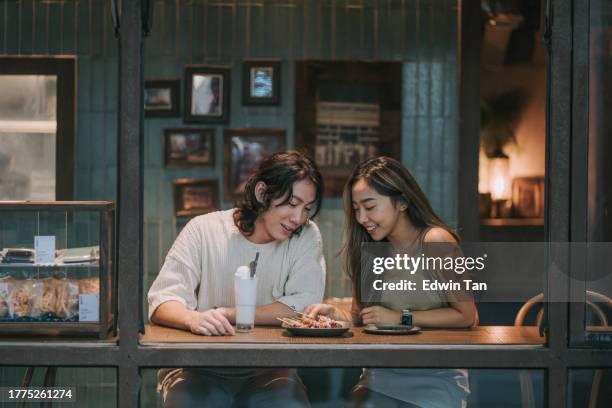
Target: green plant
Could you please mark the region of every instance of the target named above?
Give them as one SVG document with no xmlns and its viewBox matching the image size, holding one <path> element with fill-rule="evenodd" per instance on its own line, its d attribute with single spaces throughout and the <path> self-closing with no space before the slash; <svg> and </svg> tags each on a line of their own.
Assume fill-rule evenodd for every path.
<svg viewBox="0 0 612 408">
<path fill-rule="evenodd" d="M 481 100 L 481 146 L 488 157 L 496 157 L 503 153 L 503 147 L 509 143 L 515 143 L 515 129 L 528 99 L 526 91 L 517 87 L 512 90 Z"/>
</svg>

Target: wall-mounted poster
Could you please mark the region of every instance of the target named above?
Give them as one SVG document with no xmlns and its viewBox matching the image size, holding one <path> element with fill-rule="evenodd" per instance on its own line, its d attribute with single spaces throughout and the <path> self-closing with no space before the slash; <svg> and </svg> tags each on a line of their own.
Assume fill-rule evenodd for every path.
<svg viewBox="0 0 612 408">
<path fill-rule="evenodd" d="M 285 150 L 285 129 L 249 129 L 226 129 L 224 137 L 224 177 L 225 181 L 224 186 L 224 201 L 231 201 L 237 199 L 243 191 L 248 178 L 254 173 L 263 159 L 277 152 Z"/>
<path fill-rule="evenodd" d="M 401 63 L 333 62 L 315 62 L 306 61 L 296 63 L 296 112 L 301 112 L 296 117 L 296 146 L 307 150 L 314 159 L 324 177 L 326 196 L 341 197 L 343 186 L 357 164 L 367 159 L 382 155 L 400 158 L 401 129 Z"/>
</svg>

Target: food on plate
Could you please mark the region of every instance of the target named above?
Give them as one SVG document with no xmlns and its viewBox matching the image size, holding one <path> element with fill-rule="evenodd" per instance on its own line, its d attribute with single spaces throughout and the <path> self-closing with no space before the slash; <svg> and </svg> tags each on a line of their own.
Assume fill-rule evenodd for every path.
<svg viewBox="0 0 612 408">
<path fill-rule="evenodd" d="M 338 321 L 332 319 L 326 316 L 318 315 L 314 318 L 312 318 L 306 315 L 302 314 L 299 319 L 293 318 L 279 318 L 285 325 L 286 327 L 295 328 L 308 328 L 321 329 L 340 328 L 344 327 L 342 323 Z"/>
</svg>

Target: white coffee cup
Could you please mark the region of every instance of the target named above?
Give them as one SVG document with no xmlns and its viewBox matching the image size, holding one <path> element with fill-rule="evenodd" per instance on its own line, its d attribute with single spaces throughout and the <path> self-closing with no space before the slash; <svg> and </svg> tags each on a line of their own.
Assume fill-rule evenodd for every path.
<svg viewBox="0 0 612 408">
<path fill-rule="evenodd" d="M 239 332 L 248 332 L 252 330 L 254 326 L 255 313 L 257 289 L 257 275 L 251 278 L 250 273 L 250 268 L 246 266 L 240 266 L 237 270 L 234 277 L 234 283 L 236 310 L 236 330 Z"/>
</svg>

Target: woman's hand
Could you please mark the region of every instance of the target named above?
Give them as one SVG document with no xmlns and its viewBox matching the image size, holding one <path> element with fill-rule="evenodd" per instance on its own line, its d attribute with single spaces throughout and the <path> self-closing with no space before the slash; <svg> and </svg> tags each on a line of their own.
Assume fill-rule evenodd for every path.
<svg viewBox="0 0 612 408">
<path fill-rule="evenodd" d="M 342 320 L 337 318 L 337 312 L 334 306 L 327 304 L 311 304 L 304 309 L 304 314 L 314 319 L 318 315 L 324 315 L 329 317 L 335 320 Z"/>
<path fill-rule="evenodd" d="M 361 310 L 360 314 L 363 324 L 401 324 L 401 312 L 391 310 L 381 306 L 371 306 L 373 307 L 368 307 Z"/>
<path fill-rule="evenodd" d="M 210 309 L 203 312 L 195 311 L 191 311 L 188 318 L 190 331 L 195 334 L 211 336 L 236 335 L 234 329 L 222 311 L 217 309 Z"/>
</svg>

